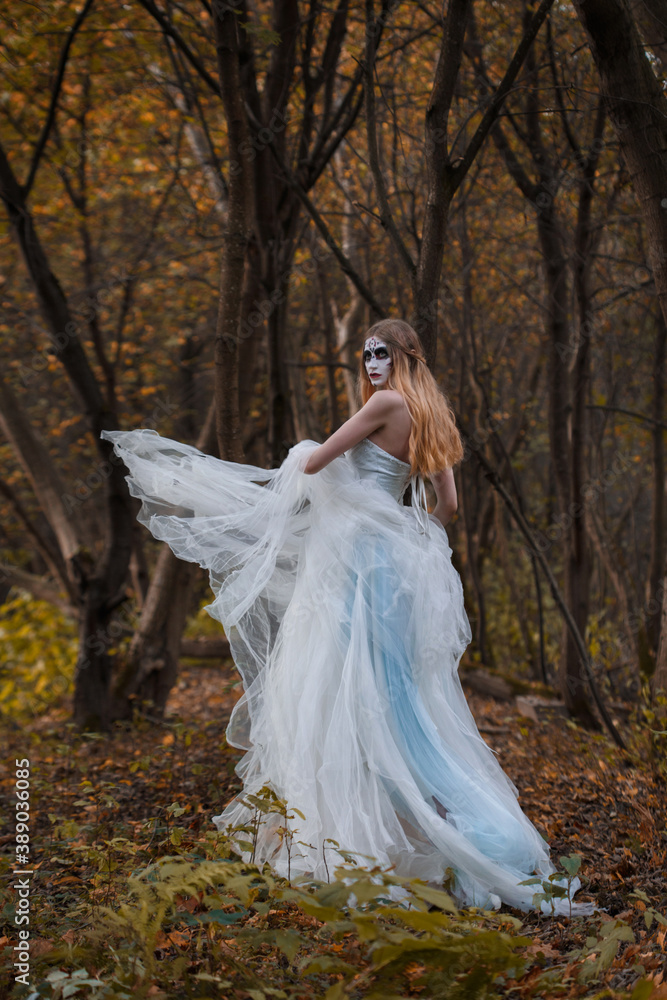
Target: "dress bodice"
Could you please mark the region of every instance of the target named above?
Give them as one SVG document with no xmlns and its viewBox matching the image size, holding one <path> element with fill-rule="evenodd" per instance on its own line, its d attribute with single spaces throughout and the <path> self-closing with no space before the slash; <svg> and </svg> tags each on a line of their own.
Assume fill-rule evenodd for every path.
<svg viewBox="0 0 667 1000">
<path fill-rule="evenodd" d="M 373 478 L 380 487 L 386 490 L 398 503 L 410 481 L 412 488 L 412 504 L 421 532 L 428 532 L 428 512 L 425 489 L 423 479 L 420 475 L 411 475 L 411 467 L 409 463 L 402 461 L 365 437 L 348 451 L 347 455 L 362 479 Z"/>
<path fill-rule="evenodd" d="M 395 457 L 365 437 L 346 453 L 362 479 L 374 478 L 379 486 L 388 492 L 399 502 L 410 479 L 410 465 Z"/>
</svg>

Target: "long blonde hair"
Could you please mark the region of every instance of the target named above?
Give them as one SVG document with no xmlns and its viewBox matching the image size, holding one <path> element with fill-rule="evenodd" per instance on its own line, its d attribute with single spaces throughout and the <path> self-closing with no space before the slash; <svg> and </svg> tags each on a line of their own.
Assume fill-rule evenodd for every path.
<svg viewBox="0 0 667 1000">
<path fill-rule="evenodd" d="M 385 343 L 392 361 L 387 387 L 397 390 L 405 400 L 412 423 L 409 444 L 409 458 L 412 474 L 429 475 L 453 466 L 461 461 L 464 452 L 462 442 L 449 401 L 437 384 L 427 364 L 418 334 L 407 322 L 397 319 L 384 319 L 375 324 L 365 333 L 364 341 L 373 336 Z M 375 390 L 365 368 L 362 349 L 360 360 L 359 384 L 363 405 L 367 402 Z"/>
</svg>

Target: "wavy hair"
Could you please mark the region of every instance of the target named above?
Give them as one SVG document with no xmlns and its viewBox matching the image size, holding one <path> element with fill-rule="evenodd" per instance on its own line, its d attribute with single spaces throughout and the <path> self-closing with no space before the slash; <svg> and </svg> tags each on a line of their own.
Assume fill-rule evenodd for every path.
<svg viewBox="0 0 667 1000">
<path fill-rule="evenodd" d="M 400 392 L 406 403 L 412 422 L 409 444 L 409 459 L 412 473 L 426 476 L 456 465 L 463 458 L 463 445 L 449 401 L 437 384 L 426 362 L 422 345 L 417 333 L 407 322 L 397 319 L 385 319 L 374 324 L 365 334 L 364 341 L 373 336 L 387 345 L 392 362 L 387 386 Z M 375 390 L 365 368 L 362 349 L 360 360 L 359 386 L 363 405 L 367 402 Z"/>
</svg>

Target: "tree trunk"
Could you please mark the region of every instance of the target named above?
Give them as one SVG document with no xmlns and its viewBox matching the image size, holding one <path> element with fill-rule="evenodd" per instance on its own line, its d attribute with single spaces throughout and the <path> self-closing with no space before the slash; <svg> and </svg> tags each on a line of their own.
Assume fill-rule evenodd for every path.
<svg viewBox="0 0 667 1000">
<path fill-rule="evenodd" d="M 662 605 L 664 594 L 661 587 L 667 551 L 665 540 L 665 461 L 664 453 L 665 387 L 665 366 L 667 359 L 667 325 L 660 311 L 657 317 L 657 332 L 653 368 L 653 418 L 655 422 L 652 429 L 653 477 L 651 523 L 651 551 L 647 593 L 647 607 Z M 656 613 L 648 616 L 646 629 L 651 658 L 656 657 L 661 631 L 660 623 L 661 615 Z"/>
<path fill-rule="evenodd" d="M 265 325 L 258 309 L 261 300 L 260 257 L 256 240 L 251 240 L 246 256 L 242 302 L 239 354 L 239 419 L 242 428 L 247 428 L 251 410 L 256 399 L 256 385 L 264 374 L 266 362 Z M 266 456 L 263 450 L 261 455 L 248 454 L 247 460 L 256 465 L 265 465 Z"/>
<path fill-rule="evenodd" d="M 583 440 L 581 428 L 577 428 L 578 440 L 573 442 L 573 393 L 576 386 L 578 410 L 585 405 L 588 339 L 580 337 L 577 346 L 572 345 L 569 306 L 568 256 L 565 245 L 565 235 L 557 215 L 553 194 L 557 189 L 556 176 L 544 154 L 533 107 L 531 122 L 533 130 L 531 151 L 536 158 L 540 181 L 532 181 L 519 163 L 499 126 L 494 128 L 493 137 L 511 175 L 526 198 L 537 209 L 537 228 L 544 269 L 548 341 L 548 360 L 550 469 L 556 489 L 561 534 L 564 539 L 563 558 L 565 600 L 580 635 L 584 636 L 588 613 L 590 563 L 580 493 L 583 476 Z M 564 622 L 559 667 L 559 684 L 568 711 L 590 728 L 599 729 L 599 724 L 590 707 L 584 664 L 570 628 Z M 570 374 L 569 363 L 574 352 L 575 375 Z"/>
<path fill-rule="evenodd" d="M 221 266 L 219 307 L 215 343 L 215 392 L 217 417 L 216 426 L 220 457 L 224 460 L 241 462 L 243 458 L 240 432 L 238 367 L 240 342 L 239 338 L 244 270 L 252 213 L 250 169 L 241 152 L 249 141 L 247 117 L 242 93 L 239 59 L 238 18 L 234 9 L 227 5 L 215 5 L 213 15 L 221 94 L 227 126 L 230 165 L 228 198 Z"/>
<path fill-rule="evenodd" d="M 114 683 L 113 700 L 113 717 L 118 718 L 131 718 L 135 706 L 150 707 L 150 713 L 158 717 L 162 716 L 171 690 L 176 680 L 182 634 L 189 609 L 192 588 L 196 575 L 196 566 L 176 557 L 165 544 L 161 549 L 144 602 L 140 619 L 135 628 L 127 659 Z M 217 406 L 214 398 L 196 444 L 198 449 L 207 453 L 214 453 L 216 446 L 216 418 Z"/>
<path fill-rule="evenodd" d="M 79 628 L 79 650 L 75 671 L 73 711 L 73 721 L 80 730 L 106 730 L 111 720 L 109 697 L 112 662 L 108 650 L 113 637 L 109 631 L 109 616 L 104 613 L 104 596 L 98 580 L 91 580 L 87 589 L 84 605 L 81 610 Z"/>
<path fill-rule="evenodd" d="M 421 338 L 429 365 L 434 366 L 437 350 L 437 328 L 439 288 L 450 207 L 453 197 L 467 174 L 491 128 L 554 1 L 544 0 L 526 23 L 524 33 L 500 84 L 493 94 L 479 124 L 462 156 L 452 154 L 449 116 L 457 85 L 467 26 L 473 12 L 472 0 L 453 0 L 447 5 L 438 60 L 425 118 L 425 157 L 427 184 L 419 260 L 413 260 L 392 217 L 381 167 L 376 134 L 374 83 L 377 25 L 373 0 L 366 0 L 365 84 L 369 166 L 373 177 L 382 225 L 388 232 L 412 285 L 413 301 L 412 324 Z M 382 19 L 389 8 L 384 4 Z"/>
<path fill-rule="evenodd" d="M 526 22 L 523 35 L 500 83 L 491 97 L 480 122 L 462 156 L 455 155 L 453 162 L 449 142 L 449 114 L 457 83 L 467 24 L 472 15 L 473 6 L 471 0 L 453 0 L 448 5 L 438 63 L 426 113 L 425 130 L 425 157 L 427 172 L 426 206 L 422 230 L 422 246 L 415 271 L 411 275 L 413 294 L 413 324 L 420 335 L 430 366 L 434 365 L 437 349 L 438 295 L 450 205 L 455 194 L 466 176 L 494 122 L 554 1 L 542 0 L 538 8 Z"/>
<path fill-rule="evenodd" d="M 588 522 L 589 536 L 597 554 L 601 568 L 605 571 L 615 594 L 622 617 L 624 636 L 619 642 L 619 654 L 623 663 L 634 665 L 638 662 L 638 647 L 636 634 L 632 628 L 632 615 L 627 583 L 628 575 L 619 559 L 612 551 L 611 539 L 592 510 Z M 601 573 L 598 591 L 603 590 L 604 580 Z"/>
<path fill-rule="evenodd" d="M 493 651 L 488 640 L 486 603 L 483 579 L 483 570 L 485 555 L 483 537 L 486 533 L 486 526 L 492 517 L 493 505 L 493 498 L 483 485 L 484 481 L 478 464 L 471 466 L 467 463 L 461 466 L 460 473 L 459 503 L 465 527 L 466 563 L 475 597 L 477 612 L 474 633 L 475 643 L 480 654 L 482 663 L 491 667 L 495 665 Z"/>
<path fill-rule="evenodd" d="M 667 208 L 665 202 L 667 190 L 667 99 L 647 57 L 627 0 L 572 0 L 588 38 L 592 54 L 600 76 L 601 90 L 610 119 L 615 129 L 621 155 L 626 163 L 646 228 L 649 263 L 663 316 L 667 322 Z"/>
<path fill-rule="evenodd" d="M 590 575 L 590 561 L 580 493 L 583 476 L 583 430 L 578 428 L 575 442 L 574 397 L 578 392 L 577 410 L 586 403 L 583 398 L 586 366 L 583 352 L 587 350 L 587 338 L 576 358 L 575 368 L 579 375 L 568 372 L 568 361 L 573 350 L 570 339 L 571 329 L 568 314 L 569 292 L 564 237 L 552 206 L 547 206 L 538 214 L 538 230 L 545 266 L 549 339 L 549 431 L 550 449 L 563 535 L 564 590 L 565 600 L 580 634 L 584 637 L 588 615 L 588 602 Z M 590 707 L 587 683 L 579 651 L 569 628 L 563 623 L 559 672 L 560 688 L 568 711 L 589 728 L 599 729 L 599 724 Z"/>
<path fill-rule="evenodd" d="M 189 601 L 195 566 L 180 561 L 166 546 L 161 549 L 152 577 L 142 614 L 131 643 L 127 660 L 116 681 L 113 694 L 113 718 L 131 718 L 134 708 L 158 717 L 162 716 L 169 695 L 177 676 L 180 641 L 189 608 Z"/>
<path fill-rule="evenodd" d="M 10 444 L 15 455 L 29 481 L 52 530 L 59 547 L 61 564 L 65 566 L 70 582 L 75 583 L 80 571 L 76 569 L 76 563 L 84 543 L 80 536 L 82 523 L 72 516 L 72 511 L 68 510 L 63 498 L 67 498 L 67 493 L 49 453 L 27 419 L 19 402 L 8 384 L 0 378 L 0 429 Z"/>
<path fill-rule="evenodd" d="M 104 482 L 106 504 L 103 545 L 98 555 L 79 546 L 78 533 L 73 530 L 73 518 L 64 516 L 67 498 L 78 506 L 81 501 L 67 496 L 56 483 L 48 455 L 44 455 L 45 469 L 41 471 L 28 455 L 37 456 L 29 436 L 20 434 L 15 445 L 22 451 L 35 491 L 45 507 L 76 588 L 81 611 L 79 656 L 75 676 L 75 715 L 86 727 L 105 728 L 109 720 L 108 686 L 109 670 L 107 651 L 110 644 L 108 625 L 125 583 L 132 549 L 132 506 L 124 476 L 124 467 L 117 460 L 109 443 L 100 439 L 101 430 L 117 429 L 117 421 L 102 393 L 81 341 L 66 298 L 58 279 L 51 269 L 26 201 L 26 188 L 20 185 L 0 145 L 0 198 L 5 206 L 12 230 L 19 247 L 57 358 L 62 363 L 86 419 L 100 462 L 95 472 Z M 17 433 L 16 416 L 10 433 Z"/>
<path fill-rule="evenodd" d="M 185 657 L 211 659 L 221 660 L 230 658 L 232 654 L 228 639 L 224 638 L 206 638 L 184 639 L 181 642 L 181 655 Z"/>
<path fill-rule="evenodd" d="M 600 237 L 601 227 L 592 225 L 591 216 L 599 154 L 605 123 L 605 113 L 601 108 L 596 117 L 590 154 L 582 157 L 574 251 L 574 287 L 577 310 L 577 340 L 570 377 L 571 389 L 570 435 L 569 504 L 562 511 L 567 520 L 567 534 L 566 599 L 580 634 L 585 637 L 590 607 L 590 587 L 592 567 L 591 546 L 588 529 L 588 498 L 584 493 L 588 465 L 589 435 L 588 407 L 590 387 L 590 318 L 591 314 L 590 275 L 593 253 Z M 586 683 L 576 643 L 567 626 L 563 623 L 564 662 L 561 677 L 568 686 L 575 676 L 575 691 L 587 692 L 578 700 L 577 713 L 585 724 L 598 729 L 598 724 L 590 709 Z M 565 358 L 561 356 L 561 367 L 565 369 Z"/>
<path fill-rule="evenodd" d="M 327 279 L 322 263 L 317 261 L 317 274 L 320 321 L 324 335 L 325 349 L 324 358 L 328 400 L 329 434 L 333 433 L 340 425 L 340 419 L 336 378 L 336 358 L 334 325 Z"/>
<path fill-rule="evenodd" d="M 660 597 L 661 601 L 660 634 L 655 670 L 651 682 L 652 695 L 654 699 L 660 694 L 667 698 L 667 599 L 664 592 L 667 578 L 667 561 L 666 561 L 661 587 Z"/>
<path fill-rule="evenodd" d="M 584 414 L 588 381 L 588 337 L 579 335 L 573 347 L 570 305 L 569 257 L 565 230 L 556 207 L 560 167 L 543 136 L 538 99 L 539 80 L 536 62 L 532 50 L 527 59 L 527 89 L 521 111 L 525 118 L 525 144 L 533 163 L 532 177 L 523 167 L 499 123 L 492 128 L 493 139 L 517 187 L 535 210 L 538 237 L 543 260 L 548 342 L 548 366 L 550 471 L 555 487 L 559 516 L 553 526 L 562 542 L 565 602 L 579 638 L 585 635 L 589 607 L 590 559 L 581 492 L 583 484 L 586 441 Z M 571 626 L 563 620 L 559 667 L 559 684 L 567 710 L 589 728 L 600 729 L 590 705 L 585 665 Z M 587 314 L 587 277 L 589 265 L 590 208 L 596 160 L 585 159 L 581 184 L 575 243 L 575 287 L 581 327 Z M 475 58 L 483 79 L 488 79 L 480 49 Z M 600 115 L 596 121 L 596 131 L 602 127 L 604 120 Z"/>
<path fill-rule="evenodd" d="M 336 342 L 339 360 L 342 366 L 343 377 L 347 399 L 347 419 L 359 410 L 359 402 L 356 384 L 357 380 L 354 369 L 357 344 L 366 307 L 366 303 L 354 283 L 346 275 L 346 283 L 350 298 L 349 306 L 342 316 L 336 306 L 335 300 L 332 301 L 332 311 L 336 332 Z M 353 220 L 355 215 L 351 201 L 351 191 L 341 155 L 337 153 L 338 182 L 345 194 L 342 227 L 342 248 L 348 260 L 355 264 L 358 271 L 361 260 L 355 241 Z"/>
<path fill-rule="evenodd" d="M 45 601 L 59 608 L 67 615 L 72 615 L 74 611 L 72 604 L 66 599 L 61 588 L 51 583 L 43 577 L 0 562 L 0 584 L 3 593 L 7 593 L 14 586 L 27 591 L 37 599 Z"/>
<path fill-rule="evenodd" d="M 667 104 L 662 84 L 655 76 L 627 0 L 572 0 L 588 38 L 592 54 L 599 73 L 602 95 L 617 137 L 620 153 L 626 163 L 645 226 L 649 263 L 663 318 L 667 323 Z M 664 598 L 664 575 L 661 584 L 656 584 L 656 596 L 662 603 L 656 667 L 652 682 L 652 692 L 667 688 L 667 602 Z"/>
<path fill-rule="evenodd" d="M 285 313 L 282 302 L 278 301 L 269 314 L 267 320 L 268 352 L 267 356 L 268 392 L 268 444 L 269 460 L 272 468 L 280 465 L 293 441 L 293 423 L 289 398 L 289 386 L 284 357 L 285 346 L 283 337 Z M 264 277 L 270 288 L 285 294 L 285 290 L 277 288 L 277 271 L 273 260 L 264 271 Z M 266 254 L 272 257 L 273 251 L 269 247 Z"/>
</svg>

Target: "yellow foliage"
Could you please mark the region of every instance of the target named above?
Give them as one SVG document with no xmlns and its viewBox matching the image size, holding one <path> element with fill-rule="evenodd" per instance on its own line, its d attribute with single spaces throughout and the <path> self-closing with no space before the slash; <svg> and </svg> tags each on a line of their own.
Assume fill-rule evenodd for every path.
<svg viewBox="0 0 667 1000">
<path fill-rule="evenodd" d="M 45 601 L 36 600 L 24 591 L 12 590 L 13 597 L 0 607 L 0 718 L 4 716 L 17 720 L 23 717 L 32 717 L 57 702 L 71 689 L 77 652 L 76 626 L 61 611 Z"/>
</svg>

